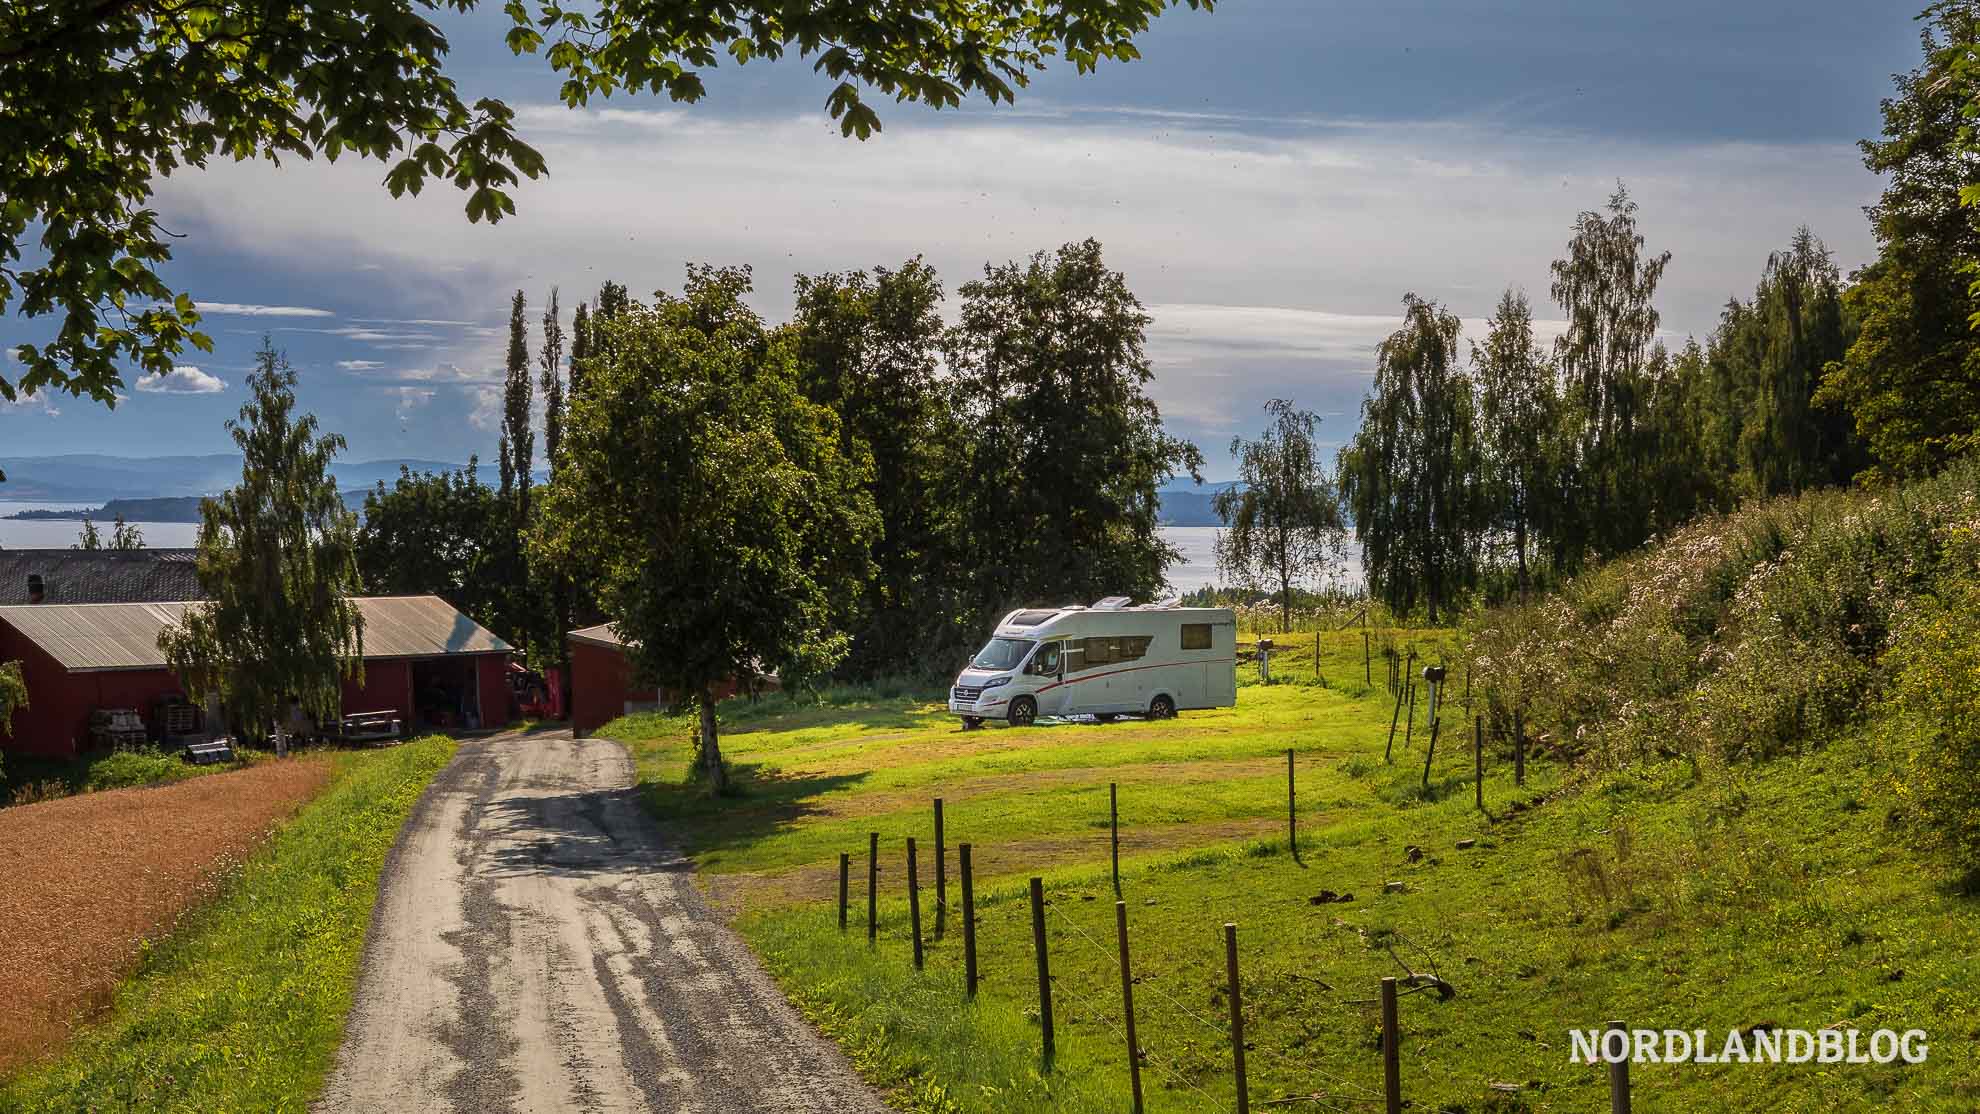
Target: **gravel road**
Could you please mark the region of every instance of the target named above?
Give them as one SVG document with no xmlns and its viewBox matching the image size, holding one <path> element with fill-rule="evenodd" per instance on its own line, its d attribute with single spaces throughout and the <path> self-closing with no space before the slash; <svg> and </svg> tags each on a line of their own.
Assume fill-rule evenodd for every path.
<svg viewBox="0 0 1980 1114">
<path fill-rule="evenodd" d="M 656 1111 L 722 1114 L 763 1111 L 873 1112 L 885 1109 L 834 1047 L 805 1023 L 694 888 L 690 866 L 635 800 L 633 764 L 618 744 L 561 733 L 504 734 L 465 743 L 416 808 L 387 863 L 367 940 L 356 1003 L 318 1112 L 457 1112 Z"/>
</svg>

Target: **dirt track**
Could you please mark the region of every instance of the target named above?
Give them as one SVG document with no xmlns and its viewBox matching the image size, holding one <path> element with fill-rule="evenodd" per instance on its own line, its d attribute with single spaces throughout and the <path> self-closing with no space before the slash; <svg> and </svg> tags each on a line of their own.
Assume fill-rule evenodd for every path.
<svg viewBox="0 0 1980 1114">
<path fill-rule="evenodd" d="M 757 1111 L 877 1111 L 884 1108 L 831 1045 L 807 1026 L 696 891 L 689 868 L 634 799 L 632 765 L 620 746 L 561 734 L 504 735 L 465 744 L 416 809 L 388 861 L 367 943 L 357 1000 L 320 1113 L 425 1111 L 496 1112 L 653 1110 L 723 1114 Z"/>
</svg>

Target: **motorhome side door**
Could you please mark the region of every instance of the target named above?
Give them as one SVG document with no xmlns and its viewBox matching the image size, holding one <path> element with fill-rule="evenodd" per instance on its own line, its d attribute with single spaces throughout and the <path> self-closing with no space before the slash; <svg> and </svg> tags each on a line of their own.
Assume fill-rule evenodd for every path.
<svg viewBox="0 0 1980 1114">
<path fill-rule="evenodd" d="M 1068 699 L 1068 687 L 1063 684 L 1065 661 L 1063 642 L 1055 641 L 1042 643 L 1033 654 L 1024 671 L 1026 683 L 1024 687 L 1034 693 L 1040 716 L 1062 716 Z"/>
</svg>

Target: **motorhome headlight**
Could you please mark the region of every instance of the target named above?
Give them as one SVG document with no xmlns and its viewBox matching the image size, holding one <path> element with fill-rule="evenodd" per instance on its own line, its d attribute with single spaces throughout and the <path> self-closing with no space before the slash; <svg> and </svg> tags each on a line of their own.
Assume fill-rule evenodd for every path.
<svg viewBox="0 0 1980 1114">
<path fill-rule="evenodd" d="M 985 690 L 1005 685 L 1009 683 L 1011 678 L 1007 676 L 1000 676 L 986 681 L 981 687 Z"/>
</svg>

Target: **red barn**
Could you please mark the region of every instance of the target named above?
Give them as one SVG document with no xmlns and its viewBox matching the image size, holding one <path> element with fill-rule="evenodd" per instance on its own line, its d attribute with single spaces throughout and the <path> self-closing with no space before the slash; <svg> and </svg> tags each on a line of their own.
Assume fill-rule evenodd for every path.
<svg viewBox="0 0 1980 1114">
<path fill-rule="evenodd" d="M 652 687 L 641 688 L 633 685 L 624 642 L 607 623 L 567 633 L 570 662 L 570 715 L 573 734 L 584 738 L 615 718 L 637 711 L 658 709 L 669 698 Z M 777 689 L 779 681 L 775 674 L 758 674 L 755 687 L 759 691 Z M 718 700 L 734 695 L 743 688 L 732 679 L 715 687 Z"/>
<path fill-rule="evenodd" d="M 158 701 L 184 691 L 157 646 L 158 634 L 197 602 L 33 604 L 0 607 L 0 661 L 20 660 L 31 703 L 13 714 L 11 735 L 0 735 L 0 749 L 59 758 L 73 757 L 89 746 L 90 712 L 100 708 L 133 708 L 146 718 L 153 739 L 161 729 L 149 720 Z M 505 671 L 511 647 L 436 596 L 359 598 L 355 601 L 363 618 L 364 679 L 344 682 L 343 712 L 397 711 L 408 725 L 446 728 L 500 725 L 512 717 Z"/>
</svg>

